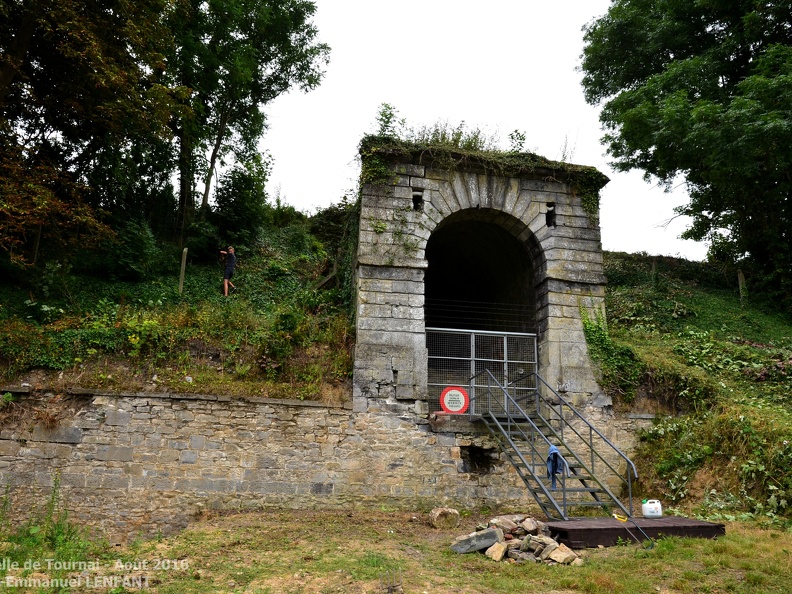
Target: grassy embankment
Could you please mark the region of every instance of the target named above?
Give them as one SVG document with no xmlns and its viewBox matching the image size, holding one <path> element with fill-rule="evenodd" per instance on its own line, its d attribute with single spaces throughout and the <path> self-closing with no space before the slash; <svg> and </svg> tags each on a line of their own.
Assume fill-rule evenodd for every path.
<svg viewBox="0 0 792 594">
<path fill-rule="evenodd" d="M 587 320 L 587 338 L 592 354 L 600 365 L 605 389 L 615 396 L 616 407 L 622 410 L 647 410 L 658 413 L 660 421 L 644 435 L 636 457 L 644 493 L 661 497 L 667 504 L 701 516 L 720 519 L 748 518 L 787 525 L 792 484 L 792 318 L 756 296 L 740 298 L 738 287 L 709 265 L 676 259 L 612 253 L 606 255 L 606 271 L 608 275 L 607 320 Z"/>
<path fill-rule="evenodd" d="M 267 229 L 258 245 L 239 246 L 235 283 L 238 289 L 227 298 L 221 295 L 222 263 L 188 265 L 182 294 L 178 292 L 180 252 L 163 250 L 160 269 L 148 273 L 145 280 L 132 282 L 77 275 L 51 266 L 41 275 L 18 275 L 0 289 L 0 368 L 7 381 L 25 379 L 35 387 L 65 388 L 70 386 L 125 391 L 158 391 L 254 395 L 281 398 L 344 399 L 351 368 L 352 331 L 349 323 L 348 300 L 340 286 L 338 273 L 319 289 L 332 270 L 332 262 L 322 243 L 309 232 L 307 224 L 297 224 L 281 229 Z"/>
</svg>

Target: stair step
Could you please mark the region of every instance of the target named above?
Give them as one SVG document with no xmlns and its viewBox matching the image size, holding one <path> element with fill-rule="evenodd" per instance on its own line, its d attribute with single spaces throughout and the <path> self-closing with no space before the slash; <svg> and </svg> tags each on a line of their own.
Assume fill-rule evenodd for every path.
<svg viewBox="0 0 792 594">
<path fill-rule="evenodd" d="M 574 501 L 565 501 L 566 505 L 599 508 L 624 508 L 621 504 L 593 475 L 583 462 L 579 462 L 561 438 L 561 428 L 566 421 L 559 419 L 543 420 L 531 413 L 525 419 L 500 419 L 498 423 L 485 415 L 481 419 L 498 442 L 504 456 L 514 467 L 526 487 L 548 518 L 568 519 L 561 510 L 563 498 L 573 497 Z M 551 491 L 551 481 L 546 478 L 546 459 L 547 443 L 555 445 L 566 460 L 571 476 L 556 476 L 556 489 Z"/>
<path fill-rule="evenodd" d="M 546 476 L 546 463 L 533 463 L 528 462 L 525 464 L 516 456 L 508 460 L 515 466 L 522 468 L 527 468 L 544 477 Z M 588 473 L 584 474 L 576 474 L 572 473 L 565 477 L 568 482 L 569 480 L 576 481 L 596 481 L 596 477 Z M 559 473 L 558 479 L 560 482 L 561 476 Z"/>
<path fill-rule="evenodd" d="M 518 456 L 514 455 L 507 455 L 507 456 L 514 466 L 533 469 L 535 471 L 539 470 L 543 476 L 546 469 L 546 461 L 524 464 Z M 567 480 L 584 481 L 592 481 L 597 480 L 590 474 L 577 474 L 573 473 L 566 477 Z M 575 467 L 570 466 L 570 468 L 586 469 L 583 466 Z M 530 456 L 523 456 L 528 460 Z"/>
<path fill-rule="evenodd" d="M 566 487 L 566 494 L 580 493 L 584 493 L 602 495 L 607 495 L 607 491 L 601 489 L 595 488 L 572 488 Z M 551 490 L 549 486 L 544 486 L 549 490 L 551 494 L 556 493 L 563 496 L 564 490 L 557 487 L 555 490 Z M 540 489 L 530 488 L 533 492 L 542 492 Z"/>
</svg>

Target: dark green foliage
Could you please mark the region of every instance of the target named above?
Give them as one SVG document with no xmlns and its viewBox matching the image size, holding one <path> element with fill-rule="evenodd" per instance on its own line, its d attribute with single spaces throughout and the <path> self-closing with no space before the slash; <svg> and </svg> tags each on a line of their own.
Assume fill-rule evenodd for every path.
<svg viewBox="0 0 792 594">
<path fill-rule="evenodd" d="M 686 179 L 691 202 L 678 210 L 694 220 L 682 237 L 710 241 L 712 260 L 732 269 L 742 268 L 752 292 L 770 293 L 773 300 L 789 302 L 792 289 L 792 183 L 788 174 L 792 160 L 792 30 L 788 25 L 792 4 L 789 0 L 763 2 L 718 0 L 709 2 L 657 2 L 653 0 L 617 0 L 605 16 L 586 26 L 582 68 L 584 74 L 583 85 L 589 103 L 604 103 L 600 118 L 606 130 L 604 141 L 620 170 L 639 169 L 670 187 L 679 175 Z"/>
<path fill-rule="evenodd" d="M 606 253 L 604 263 L 609 282 L 606 298 L 609 327 L 586 320 L 584 327 L 591 356 L 601 365 L 604 388 L 617 397 L 616 404 L 624 406 L 623 393 L 630 394 L 617 381 L 626 378 L 617 372 L 644 370 L 637 380 L 638 406 L 661 412 L 655 426 L 644 434 L 636 458 L 644 492 L 684 506 L 694 491 L 707 493 L 697 514 L 719 520 L 742 515 L 781 523 L 791 510 L 786 503 L 792 493 L 792 478 L 787 465 L 792 452 L 792 417 L 788 414 L 792 401 L 792 322 L 789 313 L 751 295 L 740 299 L 735 277 L 727 277 L 713 264 L 635 254 Z"/>
<path fill-rule="evenodd" d="M 337 287 L 340 292 L 340 299 L 348 305 L 351 314 L 354 310 L 354 265 L 357 255 L 360 212 L 360 200 L 352 202 L 345 195 L 340 203 L 319 211 L 311 218 L 310 223 L 312 233 L 322 240 L 331 259 L 331 265 L 326 271 L 326 275 L 320 282 L 323 287 Z"/>
<path fill-rule="evenodd" d="M 636 356 L 630 348 L 611 339 L 603 319 L 590 319 L 583 311 L 583 326 L 587 344 L 592 358 L 599 366 L 601 376 L 600 381 L 604 390 L 608 393 L 614 395 L 619 395 L 622 402 L 628 403 L 633 401 L 637 389 L 645 373 L 645 366 Z"/>
<path fill-rule="evenodd" d="M 166 136 L 172 100 L 171 90 L 159 85 L 158 75 L 162 66 L 162 54 L 171 39 L 160 18 L 166 3 L 159 0 L 90 2 L 33 0 L 24 2 L 4 2 L 0 42 L 0 174 L 0 225 L 3 229 L 0 246 L 16 264 L 35 263 L 48 258 L 64 259 L 76 249 L 104 241 L 111 235 L 98 208 L 111 208 L 117 204 L 105 201 L 124 181 L 109 174 L 93 174 L 120 164 L 112 158 L 127 151 L 131 141 L 145 143 Z"/>
<path fill-rule="evenodd" d="M 138 134 L 132 139 L 119 139 L 117 143 L 101 147 L 92 154 L 90 164 L 84 168 L 85 184 L 92 189 L 88 197 L 92 206 L 109 214 L 109 223 L 116 231 L 132 220 L 141 220 L 148 224 L 155 236 L 161 239 L 173 239 L 176 224 L 175 213 L 177 204 L 172 183 L 172 172 L 175 166 L 170 140 L 159 136 L 151 138 Z"/>
<path fill-rule="evenodd" d="M 303 255 L 306 259 L 310 260 L 316 258 L 324 259 L 326 256 L 323 245 L 311 235 L 308 224 L 304 217 L 299 217 L 303 220 L 298 220 L 291 222 L 285 226 L 275 230 L 268 236 L 270 240 L 275 240 L 276 244 L 292 252 Z"/>
<path fill-rule="evenodd" d="M 178 142 L 179 202 L 182 230 L 186 229 L 194 214 L 194 183 L 198 177 L 205 187 L 200 206 L 204 212 L 208 210 L 211 183 L 217 164 L 232 155 L 236 162 L 247 162 L 257 153 L 257 143 L 265 129 L 264 106 L 281 94 L 294 87 L 307 91 L 319 86 L 330 48 L 316 41 L 318 31 L 310 20 L 316 11 L 315 3 L 306 0 L 266 1 L 230 0 L 217 1 L 184 0 L 168 14 L 167 22 L 175 40 L 174 49 L 167 57 L 166 77 L 174 84 L 188 86 L 192 93 L 184 99 L 183 110 L 172 124 Z"/>
<path fill-rule="evenodd" d="M 116 264 L 119 278 L 125 280 L 144 280 L 150 275 L 157 265 L 161 255 L 161 251 L 158 246 L 155 237 L 147 223 L 141 221 L 131 220 L 118 232 L 118 241 L 110 251 L 113 260 Z"/>
<path fill-rule="evenodd" d="M 206 258 L 222 243 L 252 243 L 265 217 L 263 183 L 267 171 L 257 146 L 265 127 L 264 105 L 294 86 L 307 92 L 319 85 L 330 48 L 316 41 L 318 32 L 311 21 L 317 7 L 312 1 L 182 0 L 171 3 L 160 0 L 89 2 L 32 0 L 2 4 L 3 25 L 0 38 L 0 248 L 17 267 L 57 261 L 118 278 L 144 278 L 151 273 L 151 253 L 130 253 L 128 239 L 147 225 L 158 242 L 177 241 L 180 248 L 188 244 L 195 257 Z M 232 165 L 218 198 L 214 229 L 198 224 L 208 221 L 214 171 Z M 126 234 L 115 247 L 108 247 L 119 229 Z M 198 211 L 196 187 L 204 186 Z M 179 171 L 178 190 L 173 187 L 174 172 Z"/>
<path fill-rule="evenodd" d="M 675 258 L 609 252 L 604 255 L 605 270 L 608 280 L 608 318 L 612 329 L 639 326 L 644 330 L 660 330 L 674 334 L 685 331 L 690 325 L 704 331 L 714 331 L 719 338 L 738 336 L 756 342 L 776 342 L 784 340 L 789 316 L 782 304 L 769 302 L 763 294 L 750 294 L 740 299 L 737 278 L 726 276 L 717 266 L 707 262 L 693 262 Z"/>
<path fill-rule="evenodd" d="M 192 223 L 189 228 L 188 237 L 185 246 L 188 250 L 188 256 L 191 262 L 200 262 L 205 263 L 214 262 L 219 256 L 219 250 L 224 249 L 228 246 L 228 242 L 224 242 L 217 228 L 212 222 L 204 220 L 200 220 Z"/>
<path fill-rule="evenodd" d="M 318 210 L 310 219 L 309 223 L 311 233 L 323 243 L 328 253 L 337 253 L 345 243 L 350 225 L 359 213 L 356 208 L 356 204 L 347 196 L 343 196 L 340 202 Z"/>
<path fill-rule="evenodd" d="M 107 386 L 111 379 L 118 388 L 141 381 L 103 369 L 113 361 L 124 360 L 127 373 L 139 378 L 157 375 L 178 390 L 228 391 L 265 389 L 274 396 L 307 398 L 335 390 L 336 397 L 344 397 L 340 384 L 347 380 L 351 369 L 349 297 L 331 283 L 318 283 L 331 266 L 324 244 L 310 232 L 309 218 L 290 207 L 276 204 L 275 208 L 265 205 L 268 219 L 287 223 L 280 228 L 270 224 L 258 230 L 256 243 L 240 247 L 235 283 L 239 289 L 228 298 L 221 296 L 220 288 L 223 269 L 215 251 L 208 264 L 203 264 L 191 249 L 182 294 L 177 291 L 181 251 L 173 246 L 154 246 L 144 224 L 131 224 L 122 236 L 127 237 L 127 252 L 112 252 L 116 274 L 123 263 L 138 266 L 147 277 L 136 282 L 105 274 L 87 276 L 87 262 L 78 273 L 67 266 L 47 266 L 43 274 L 32 271 L 19 278 L 19 286 L 2 285 L 0 306 L 0 372 L 11 378 L 35 368 L 59 370 L 89 380 L 89 386 Z M 158 266 L 145 266 L 146 248 L 156 248 Z M 265 382 L 241 387 L 233 387 L 236 381 Z M 335 233 L 328 234 L 328 240 L 341 241 Z M 196 379 L 188 385 L 183 382 L 187 375 Z M 124 258 L 143 258 L 128 263 Z"/>
<path fill-rule="evenodd" d="M 244 166 L 237 165 L 221 178 L 215 196 L 215 205 L 210 219 L 217 229 L 217 233 L 222 239 L 223 245 L 240 244 L 253 245 L 261 228 L 272 219 L 271 211 L 266 202 L 265 186 L 267 173 L 267 164 L 258 157 L 251 160 Z"/>
<path fill-rule="evenodd" d="M 308 217 L 303 213 L 299 211 L 292 206 L 283 202 L 279 195 L 275 197 L 275 204 L 271 211 L 270 218 L 272 227 L 282 229 L 297 224 L 305 223 Z"/>
<path fill-rule="evenodd" d="M 630 254 L 621 252 L 606 252 L 604 255 L 606 262 L 608 285 L 613 286 L 638 286 L 643 284 L 656 285 L 664 283 L 668 286 L 668 279 L 689 282 L 707 289 L 726 290 L 735 293 L 738 287 L 736 274 L 729 275 L 712 262 L 699 262 L 665 256 L 650 256 L 645 253 Z"/>
<path fill-rule="evenodd" d="M 639 449 L 644 483 L 662 491 L 669 501 L 683 505 L 699 472 L 715 473 L 717 479 L 710 485 L 708 494 L 700 504 L 701 516 L 711 519 L 753 518 L 761 521 L 788 525 L 790 512 L 789 498 L 792 494 L 792 476 L 789 472 L 789 463 L 792 458 L 792 422 L 786 410 L 771 406 L 761 400 L 748 400 L 731 403 L 721 400 L 710 409 L 694 416 L 663 419 L 642 435 Z"/>
</svg>

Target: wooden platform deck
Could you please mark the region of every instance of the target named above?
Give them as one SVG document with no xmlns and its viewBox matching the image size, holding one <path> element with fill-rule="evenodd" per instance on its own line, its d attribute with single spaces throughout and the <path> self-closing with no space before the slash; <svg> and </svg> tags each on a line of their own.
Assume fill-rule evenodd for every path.
<svg viewBox="0 0 792 594">
<path fill-rule="evenodd" d="M 714 538 L 725 535 L 725 525 L 680 517 L 666 516 L 657 519 L 633 518 L 624 523 L 613 518 L 577 518 L 566 521 L 545 522 L 550 531 L 552 537 L 574 549 L 616 545 L 620 541 L 634 542 L 647 540 L 635 524 L 653 539 L 668 536 L 675 536 L 701 538 Z"/>
</svg>

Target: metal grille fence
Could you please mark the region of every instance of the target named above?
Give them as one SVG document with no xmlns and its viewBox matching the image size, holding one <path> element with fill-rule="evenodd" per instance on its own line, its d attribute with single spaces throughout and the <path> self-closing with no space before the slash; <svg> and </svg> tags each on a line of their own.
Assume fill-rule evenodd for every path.
<svg viewBox="0 0 792 594">
<path fill-rule="evenodd" d="M 482 414 L 488 411 L 492 405 L 489 399 L 498 393 L 487 389 L 487 374 L 480 373 L 488 369 L 502 386 L 507 388 L 513 399 L 520 404 L 533 397 L 536 389 L 537 353 L 535 334 L 503 332 L 482 332 L 467 330 L 427 328 L 429 411 L 434 412 L 441 411 L 440 396 L 447 387 L 458 386 L 468 390 L 471 402 L 469 414 Z M 502 406 L 493 406 L 493 411 L 502 411 Z"/>
</svg>

